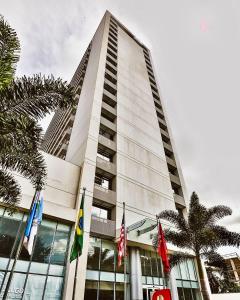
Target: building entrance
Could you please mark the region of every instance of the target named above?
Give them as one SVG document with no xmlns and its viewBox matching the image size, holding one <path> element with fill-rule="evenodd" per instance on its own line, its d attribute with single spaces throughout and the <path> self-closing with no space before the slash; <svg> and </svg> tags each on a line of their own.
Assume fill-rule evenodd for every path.
<svg viewBox="0 0 240 300">
<path fill-rule="evenodd" d="M 164 287 L 160 286 L 155 286 L 153 287 L 149 286 L 145 287 L 147 286 L 143 287 L 143 300 L 151 300 L 152 298 L 153 293 L 156 289 L 159 290 L 157 289 L 161 289 Z"/>
</svg>

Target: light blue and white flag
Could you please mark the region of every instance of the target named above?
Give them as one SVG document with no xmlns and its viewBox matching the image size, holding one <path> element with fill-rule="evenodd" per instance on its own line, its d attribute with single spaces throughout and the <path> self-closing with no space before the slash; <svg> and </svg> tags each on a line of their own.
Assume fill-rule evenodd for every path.
<svg viewBox="0 0 240 300">
<path fill-rule="evenodd" d="M 36 194 L 36 200 L 35 200 L 31 211 L 28 218 L 24 236 L 24 240 L 23 244 L 28 251 L 29 255 L 33 254 L 32 253 L 34 240 L 37 233 L 38 226 L 41 222 L 42 221 L 43 207 L 43 194 L 44 193 L 40 192 Z"/>
</svg>

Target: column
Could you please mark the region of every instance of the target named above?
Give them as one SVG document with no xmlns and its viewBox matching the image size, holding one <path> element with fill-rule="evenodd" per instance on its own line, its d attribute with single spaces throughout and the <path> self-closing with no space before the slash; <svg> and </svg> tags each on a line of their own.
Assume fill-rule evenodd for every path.
<svg viewBox="0 0 240 300">
<path fill-rule="evenodd" d="M 178 294 L 177 285 L 176 279 L 174 275 L 173 270 L 171 270 L 169 279 L 169 283 L 171 292 L 172 300 L 179 300 Z"/>
<path fill-rule="evenodd" d="M 130 261 L 131 271 L 130 275 L 131 293 L 131 300 L 143 300 L 142 281 L 141 262 L 140 257 L 140 253 L 139 248 L 133 247 L 131 247 L 130 250 Z"/>
</svg>

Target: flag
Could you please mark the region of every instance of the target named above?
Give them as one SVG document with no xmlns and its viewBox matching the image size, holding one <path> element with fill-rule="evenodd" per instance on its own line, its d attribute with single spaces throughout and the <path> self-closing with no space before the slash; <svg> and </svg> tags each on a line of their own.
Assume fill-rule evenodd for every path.
<svg viewBox="0 0 240 300">
<path fill-rule="evenodd" d="M 27 250 L 30 256 L 32 254 L 33 246 L 35 237 L 37 233 L 39 223 L 40 224 L 41 224 L 43 211 L 43 196 L 42 192 L 37 192 L 35 202 L 34 200 L 33 206 L 28 218 L 26 227 L 24 235 L 24 240 L 23 244 L 24 246 Z"/>
<path fill-rule="evenodd" d="M 125 213 L 124 211 L 123 215 L 120 231 L 120 239 L 118 243 L 118 267 L 120 267 L 122 263 L 122 259 L 125 255 L 125 251 L 126 245 L 125 246 L 126 241 L 125 230 Z"/>
<path fill-rule="evenodd" d="M 164 235 L 164 233 L 162 229 L 161 223 L 159 221 L 158 228 L 158 253 L 162 260 L 164 271 L 165 273 L 169 273 L 170 269 L 170 266 L 167 254 L 167 248 L 166 241 Z"/>
<path fill-rule="evenodd" d="M 75 231 L 74 241 L 71 249 L 70 260 L 71 263 L 75 259 L 82 254 L 83 244 L 84 225 L 84 204 L 85 192 L 85 188 L 83 191 L 80 208 L 78 216 L 78 219 Z"/>
</svg>

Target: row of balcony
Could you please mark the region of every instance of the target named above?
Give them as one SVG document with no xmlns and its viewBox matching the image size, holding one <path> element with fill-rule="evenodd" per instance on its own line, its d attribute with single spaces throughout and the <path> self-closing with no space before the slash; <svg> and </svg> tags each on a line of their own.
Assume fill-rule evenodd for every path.
<svg viewBox="0 0 240 300">
<path fill-rule="evenodd" d="M 110 23 L 108 45 L 106 64 L 103 97 L 100 124 L 100 130 L 98 142 L 98 155 L 96 161 L 96 175 L 93 196 L 95 205 L 99 207 L 104 207 L 111 210 L 116 207 L 116 192 L 112 190 L 112 183 L 116 175 L 116 165 L 113 161 L 113 158 L 116 153 L 116 142 L 113 140 L 116 133 L 116 125 L 114 121 L 117 115 L 116 107 L 117 101 L 117 26 Z M 103 237 L 111 238 L 115 238 L 116 222 L 107 218 L 101 218 L 96 216 L 92 216 L 91 221 L 91 226 L 90 230 L 92 234 L 96 234 Z"/>
</svg>

